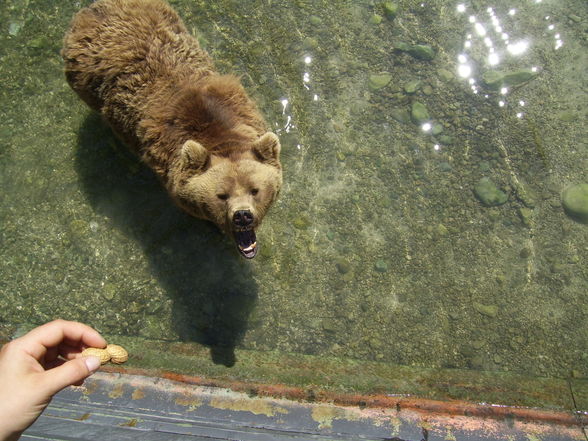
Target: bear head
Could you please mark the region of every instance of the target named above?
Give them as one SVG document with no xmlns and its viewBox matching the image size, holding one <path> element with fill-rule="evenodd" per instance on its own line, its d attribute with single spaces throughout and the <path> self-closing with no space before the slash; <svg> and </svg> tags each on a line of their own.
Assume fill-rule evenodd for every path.
<svg viewBox="0 0 588 441">
<path fill-rule="evenodd" d="M 234 238 L 239 252 L 247 259 L 253 258 L 257 254 L 258 248 L 255 232 L 268 210 L 279 194 L 282 182 L 282 171 L 279 159 L 280 151 L 280 142 L 275 134 L 268 132 L 259 138 L 247 149 L 232 155 L 219 155 L 209 151 L 197 141 L 189 140 L 183 144 L 178 162 L 173 171 L 171 195 L 183 209 L 195 217 L 208 220 L 216 224 L 223 231 Z"/>
</svg>

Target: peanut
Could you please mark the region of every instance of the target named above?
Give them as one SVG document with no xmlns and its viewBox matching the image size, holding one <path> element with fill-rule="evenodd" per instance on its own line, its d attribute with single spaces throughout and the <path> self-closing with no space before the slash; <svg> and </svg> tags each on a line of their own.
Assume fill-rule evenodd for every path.
<svg viewBox="0 0 588 441">
<path fill-rule="evenodd" d="M 110 361 L 113 363 L 118 364 L 126 362 L 128 359 L 128 352 L 122 347 L 118 345 L 110 344 L 106 346 L 106 350 L 110 356 Z"/>
<path fill-rule="evenodd" d="M 99 358 L 102 365 L 106 363 L 110 360 L 111 356 L 105 349 L 93 348 L 87 348 L 83 351 L 82 352 L 82 356 L 94 356 Z"/>
<path fill-rule="evenodd" d="M 128 359 L 128 352 L 122 347 L 118 345 L 110 344 L 104 349 L 96 348 L 87 348 L 80 354 L 83 356 L 97 356 L 100 360 L 101 364 L 105 364 L 109 361 L 116 364 L 125 363 Z"/>
</svg>

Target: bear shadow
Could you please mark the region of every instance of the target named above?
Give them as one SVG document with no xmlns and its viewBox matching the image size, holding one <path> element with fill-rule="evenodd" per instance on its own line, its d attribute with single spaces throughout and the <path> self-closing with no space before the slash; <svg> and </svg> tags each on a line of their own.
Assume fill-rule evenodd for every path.
<svg viewBox="0 0 588 441">
<path fill-rule="evenodd" d="M 193 218 L 176 207 L 152 171 L 142 164 L 116 137 L 99 115 L 92 111 L 86 118 L 78 134 L 78 146 L 75 165 L 86 196 L 92 207 L 98 214 L 106 216 L 126 235 L 141 243 L 156 279 L 173 301 L 172 314 L 173 326 L 182 341 L 194 341 L 210 347 L 213 363 L 232 366 L 236 363 L 234 350 L 245 334 L 248 318 L 257 298 L 257 288 L 248 265 L 219 230 L 208 222 Z"/>
</svg>

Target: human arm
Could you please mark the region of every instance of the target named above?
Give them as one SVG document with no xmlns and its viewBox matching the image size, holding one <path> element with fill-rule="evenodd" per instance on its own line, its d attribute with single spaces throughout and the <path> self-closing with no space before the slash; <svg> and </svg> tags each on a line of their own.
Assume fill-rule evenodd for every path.
<svg viewBox="0 0 588 441">
<path fill-rule="evenodd" d="M 36 328 L 23 336 L 12 341 L 3 346 L 0 352 L 0 441 L 13 441 L 18 439 L 24 430 L 32 424 L 47 406 L 55 394 L 65 387 L 80 383 L 99 368 L 100 363 L 97 357 L 81 357 L 81 351 L 86 347 L 95 347 L 102 348 L 106 346 L 106 342 L 97 331 L 86 325 L 72 321 L 56 320 Z"/>
</svg>

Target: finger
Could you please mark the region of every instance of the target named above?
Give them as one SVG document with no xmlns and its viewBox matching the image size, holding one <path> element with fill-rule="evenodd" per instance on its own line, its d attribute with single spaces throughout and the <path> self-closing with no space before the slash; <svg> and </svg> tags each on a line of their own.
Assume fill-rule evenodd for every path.
<svg viewBox="0 0 588 441">
<path fill-rule="evenodd" d="M 67 360 L 78 358 L 85 347 L 85 345 L 72 346 L 66 344 L 62 344 L 58 346 L 59 355 Z"/>
<path fill-rule="evenodd" d="M 62 343 L 55 347 L 48 348 L 43 358 L 44 362 L 41 362 L 45 369 L 49 369 L 53 367 L 53 363 L 60 360 L 61 356 L 61 362 L 77 358 L 82 355 L 81 354 L 86 345 L 76 345 L 72 346 L 65 343 Z"/>
<path fill-rule="evenodd" d="M 41 364 L 44 364 L 45 368 L 46 368 L 48 364 L 56 360 L 59 354 L 59 350 L 56 346 L 52 348 L 48 348 L 43 358 L 44 362 Z"/>
<path fill-rule="evenodd" d="M 34 357 L 38 359 L 45 355 L 47 348 L 53 347 L 58 345 L 65 340 L 69 342 L 78 342 L 89 346 L 102 348 L 106 346 L 106 342 L 102 336 L 94 329 L 86 325 L 81 323 L 62 320 L 55 320 L 34 329 L 20 339 L 24 346 L 28 348 L 28 352 Z"/>
<path fill-rule="evenodd" d="M 73 347 L 78 347 L 82 349 L 82 350 L 91 345 L 89 345 L 84 343 L 84 342 L 76 340 L 73 340 L 66 337 L 64 337 L 64 339 L 62 343 Z"/>
<path fill-rule="evenodd" d="M 61 358 L 58 358 L 50 362 L 46 362 L 45 365 L 45 370 L 53 369 L 62 365 L 67 361 Z"/>
<path fill-rule="evenodd" d="M 41 374 L 43 378 L 43 382 L 42 386 L 45 390 L 47 394 L 51 396 L 68 386 L 78 384 L 96 371 L 100 365 L 100 360 L 96 357 L 92 356 L 90 357 L 84 357 L 68 361 L 59 366 L 52 369 L 48 370 Z"/>
</svg>

